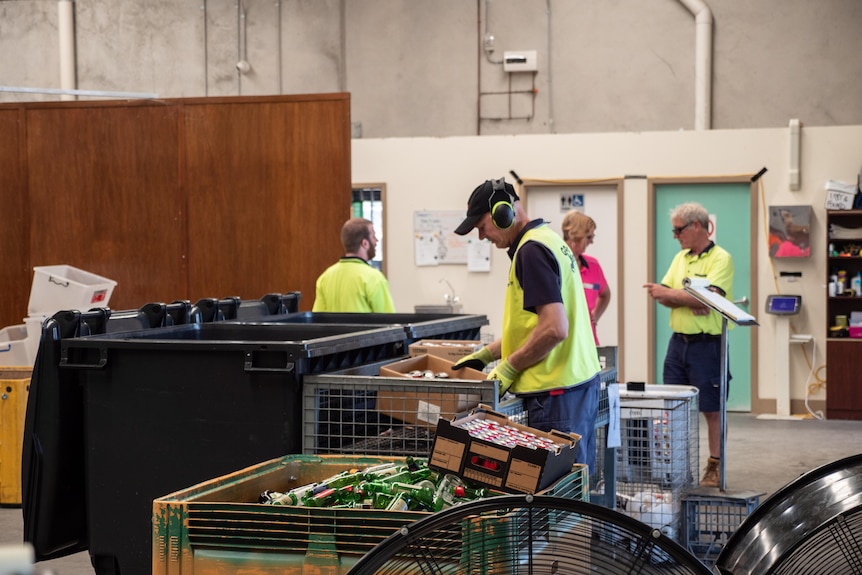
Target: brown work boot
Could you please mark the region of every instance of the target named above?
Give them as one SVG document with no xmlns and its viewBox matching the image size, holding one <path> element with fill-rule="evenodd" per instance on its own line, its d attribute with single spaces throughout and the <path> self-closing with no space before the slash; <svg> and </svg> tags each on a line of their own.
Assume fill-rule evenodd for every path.
<svg viewBox="0 0 862 575">
<path fill-rule="evenodd" d="M 711 456 L 710 456 L 705 469 L 703 477 L 700 482 L 700 486 L 711 487 L 719 487 L 719 464 L 720 460 Z"/>
</svg>

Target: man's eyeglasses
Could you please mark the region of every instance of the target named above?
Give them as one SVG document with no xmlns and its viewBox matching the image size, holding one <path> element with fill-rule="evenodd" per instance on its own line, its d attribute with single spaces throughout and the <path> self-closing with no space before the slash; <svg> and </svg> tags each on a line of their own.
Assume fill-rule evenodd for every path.
<svg viewBox="0 0 862 575">
<path fill-rule="evenodd" d="M 672 230 L 674 235 L 678 235 L 680 234 L 686 229 L 694 223 L 695 222 L 691 222 L 679 227 L 673 227 Z"/>
</svg>

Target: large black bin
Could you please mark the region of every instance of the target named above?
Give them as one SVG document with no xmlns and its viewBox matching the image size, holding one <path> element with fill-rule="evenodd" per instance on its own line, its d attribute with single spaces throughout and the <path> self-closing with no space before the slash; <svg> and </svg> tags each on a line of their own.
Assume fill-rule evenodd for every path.
<svg viewBox="0 0 862 575">
<path fill-rule="evenodd" d="M 304 374 L 320 373 L 402 356 L 406 350 L 404 328 L 367 325 L 227 322 L 199 323 L 63 339 L 56 319 L 47 321 L 31 382 L 23 451 L 24 538 L 35 546 L 37 560 L 56 558 L 88 548 L 96 573 L 134 575 L 151 572 L 152 500 L 172 491 L 276 457 L 301 452 L 301 379 Z"/>
</svg>

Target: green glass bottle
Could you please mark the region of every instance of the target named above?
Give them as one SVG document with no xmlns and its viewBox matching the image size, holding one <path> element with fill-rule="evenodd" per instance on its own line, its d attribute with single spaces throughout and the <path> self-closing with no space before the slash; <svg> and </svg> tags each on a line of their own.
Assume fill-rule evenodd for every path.
<svg viewBox="0 0 862 575">
<path fill-rule="evenodd" d="M 350 485 L 356 485 L 364 480 L 364 474 L 356 469 L 352 469 L 343 472 L 319 482 L 320 485 L 335 489 Z"/>
<path fill-rule="evenodd" d="M 418 509 L 421 508 L 428 511 L 434 511 L 434 501 L 435 487 L 433 483 L 427 480 L 423 480 L 416 484 L 396 483 L 392 484 L 394 489 L 399 493 L 403 493 L 413 501 L 413 507 Z"/>
</svg>

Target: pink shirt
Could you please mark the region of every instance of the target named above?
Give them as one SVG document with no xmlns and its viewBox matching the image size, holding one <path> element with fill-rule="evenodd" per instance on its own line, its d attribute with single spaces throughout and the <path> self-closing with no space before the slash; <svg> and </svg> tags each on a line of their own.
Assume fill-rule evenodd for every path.
<svg viewBox="0 0 862 575">
<path fill-rule="evenodd" d="M 581 263 L 581 267 L 580 271 L 589 311 L 592 312 L 596 306 L 599 294 L 608 285 L 602 269 L 597 259 L 585 254 L 580 255 Z M 592 324 L 593 333 L 597 347 L 599 343 L 596 332 L 596 325 Z"/>
</svg>

